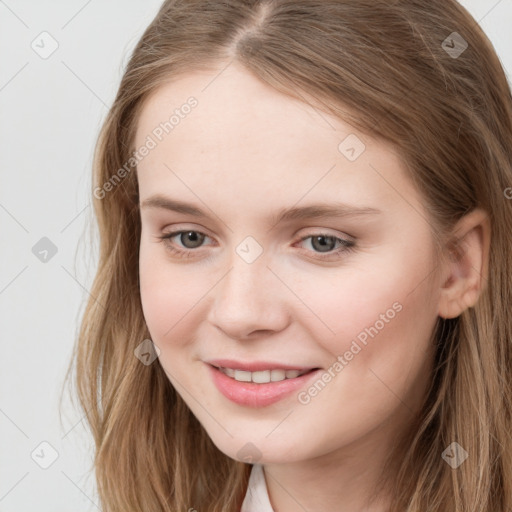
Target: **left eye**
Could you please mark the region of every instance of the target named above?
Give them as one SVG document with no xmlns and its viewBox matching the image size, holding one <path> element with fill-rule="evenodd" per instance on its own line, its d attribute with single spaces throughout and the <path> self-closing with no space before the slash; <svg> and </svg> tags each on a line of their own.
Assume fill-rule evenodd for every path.
<svg viewBox="0 0 512 512">
<path fill-rule="evenodd" d="M 300 241 L 302 242 L 306 240 L 311 239 L 311 246 L 315 249 L 319 249 L 319 252 L 323 252 L 323 253 L 331 251 L 335 248 L 337 242 L 340 242 L 342 247 L 347 247 L 351 245 L 350 241 L 329 235 L 320 234 L 318 235 L 310 235 L 303 237 Z"/>
</svg>

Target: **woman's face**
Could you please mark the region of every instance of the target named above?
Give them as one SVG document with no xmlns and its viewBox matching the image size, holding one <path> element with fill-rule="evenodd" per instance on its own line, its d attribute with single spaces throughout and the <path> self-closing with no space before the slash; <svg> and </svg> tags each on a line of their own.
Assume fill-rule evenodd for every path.
<svg viewBox="0 0 512 512">
<path fill-rule="evenodd" d="M 171 382 L 221 451 L 236 459 L 264 463 L 306 460 L 325 455 L 386 445 L 412 419 L 428 384 L 433 352 L 430 339 L 438 314 L 435 253 L 428 216 L 402 162 L 389 145 L 366 137 L 342 121 L 275 91 L 234 63 L 222 71 L 191 73 L 159 88 L 141 112 L 136 137 L 142 225 L 140 252 L 140 289 L 144 315 L 161 364 Z"/>
</svg>

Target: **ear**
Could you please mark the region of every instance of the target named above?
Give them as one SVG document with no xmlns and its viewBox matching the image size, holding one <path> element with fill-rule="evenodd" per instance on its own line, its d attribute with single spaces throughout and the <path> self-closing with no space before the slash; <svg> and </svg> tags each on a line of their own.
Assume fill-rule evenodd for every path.
<svg viewBox="0 0 512 512">
<path fill-rule="evenodd" d="M 446 248 L 447 258 L 443 261 L 442 283 L 439 301 L 439 316 L 446 318 L 454 318 L 460 315 L 466 309 L 475 305 L 485 284 L 487 277 L 487 270 L 491 231 L 489 216 L 484 210 L 477 208 L 460 219 L 454 227 Z"/>
</svg>

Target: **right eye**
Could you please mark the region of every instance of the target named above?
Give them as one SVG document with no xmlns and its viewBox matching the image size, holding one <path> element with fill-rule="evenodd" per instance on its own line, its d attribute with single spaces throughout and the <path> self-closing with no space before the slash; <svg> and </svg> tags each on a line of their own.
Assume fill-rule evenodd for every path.
<svg viewBox="0 0 512 512">
<path fill-rule="evenodd" d="M 193 252 L 200 247 L 205 238 L 210 238 L 205 234 L 195 230 L 180 230 L 167 233 L 159 237 L 157 237 L 163 241 L 166 247 L 171 253 L 179 255 L 183 257 L 191 257 Z M 178 236 L 177 240 L 184 245 L 181 248 L 173 243 L 172 239 Z"/>
</svg>

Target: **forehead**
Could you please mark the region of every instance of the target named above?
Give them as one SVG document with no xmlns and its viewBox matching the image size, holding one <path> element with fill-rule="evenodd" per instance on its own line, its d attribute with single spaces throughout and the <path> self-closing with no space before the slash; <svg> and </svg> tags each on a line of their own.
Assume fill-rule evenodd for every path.
<svg viewBox="0 0 512 512">
<path fill-rule="evenodd" d="M 210 194 L 254 196 L 260 193 L 278 202 L 285 192 L 291 200 L 299 201 L 302 196 L 317 200 L 328 194 L 331 199 L 343 200 L 344 196 L 363 204 L 374 202 L 384 209 L 394 206 L 399 194 L 414 202 L 415 194 L 402 161 L 390 145 L 362 134 L 342 120 L 277 91 L 237 65 L 233 64 L 224 69 L 188 73 L 167 83 L 156 90 L 146 102 L 139 117 L 135 141 L 136 148 L 143 146 L 149 137 L 155 145 L 137 166 L 141 195 L 159 192 L 181 175 L 192 190 Z"/>
</svg>

